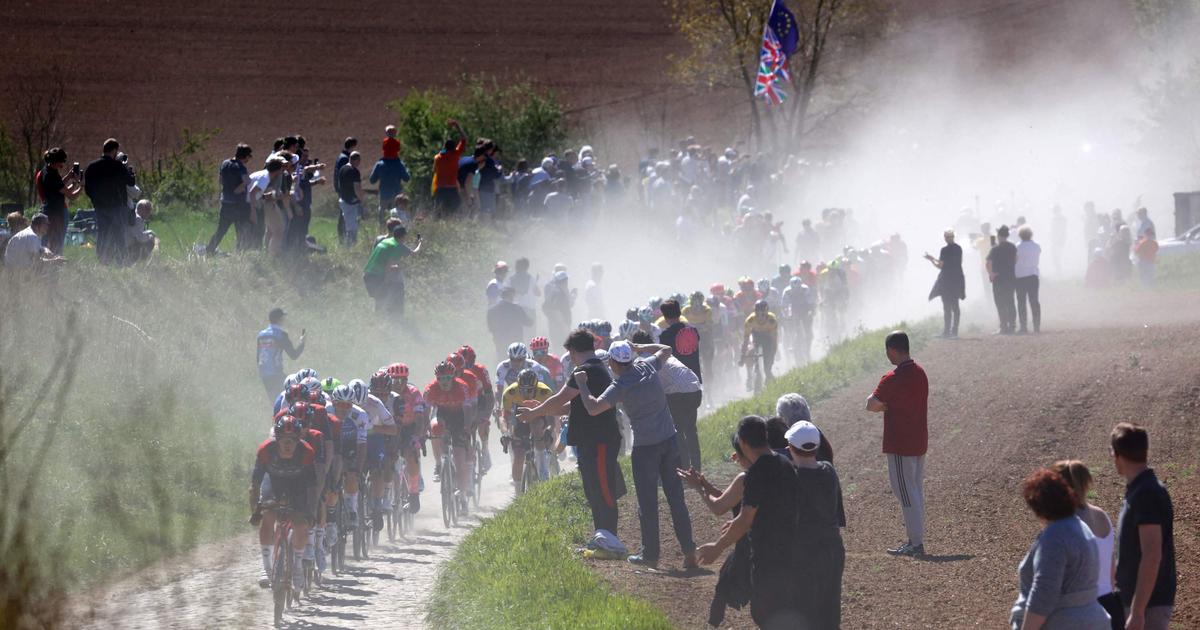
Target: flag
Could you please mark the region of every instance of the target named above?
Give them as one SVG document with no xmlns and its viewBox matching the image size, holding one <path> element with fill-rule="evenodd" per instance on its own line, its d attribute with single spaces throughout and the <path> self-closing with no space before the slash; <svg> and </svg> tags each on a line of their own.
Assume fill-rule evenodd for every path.
<svg viewBox="0 0 1200 630">
<path fill-rule="evenodd" d="M 763 97 L 773 104 L 781 104 L 787 97 L 781 85 L 791 79 L 787 69 L 787 60 L 795 52 L 798 45 L 799 35 L 795 19 L 782 0 L 775 0 L 769 17 L 764 29 L 754 95 Z"/>
</svg>

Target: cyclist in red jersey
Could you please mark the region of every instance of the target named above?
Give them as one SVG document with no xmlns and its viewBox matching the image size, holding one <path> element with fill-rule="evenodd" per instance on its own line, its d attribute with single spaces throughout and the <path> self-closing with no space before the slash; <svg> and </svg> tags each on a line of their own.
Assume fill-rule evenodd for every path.
<svg viewBox="0 0 1200 630">
<path fill-rule="evenodd" d="M 532 339 L 529 346 L 533 359 L 545 368 L 550 374 L 552 381 L 550 385 L 552 390 L 556 391 L 564 385 L 563 374 L 563 365 L 559 357 L 549 352 L 550 343 L 546 337 L 539 336 Z"/>
<path fill-rule="evenodd" d="M 303 554 L 308 541 L 307 532 L 312 519 L 316 485 L 315 450 L 301 439 L 303 431 L 301 423 L 291 415 L 284 415 L 275 424 L 272 437 L 258 446 L 249 491 L 249 499 L 252 515 L 251 522 L 259 525 L 259 540 L 261 547 L 263 570 L 259 583 L 263 588 L 271 586 L 273 541 L 276 519 L 274 510 L 260 510 L 260 504 L 269 501 L 284 503 L 297 513 L 293 520 L 293 548 L 296 552 L 293 579 L 297 586 L 302 586 L 304 574 L 302 563 Z"/>
<path fill-rule="evenodd" d="M 496 401 L 489 375 L 485 367 L 475 362 L 476 356 L 474 350 L 468 345 L 462 345 L 456 354 L 464 361 L 463 371 L 473 376 L 479 385 L 477 392 L 475 428 L 478 434 L 483 451 L 483 473 L 487 471 L 491 465 L 488 441 L 493 411 L 496 407 Z"/>
<path fill-rule="evenodd" d="M 481 397 L 480 389 L 482 384 L 474 373 L 465 370 L 466 363 L 464 358 L 456 353 L 450 355 L 447 359 L 455 368 L 455 377 L 462 380 L 468 385 L 469 399 L 473 403 L 474 411 L 466 415 L 466 428 L 468 432 L 468 437 L 477 430 L 477 426 L 479 422 L 478 413 L 478 402 Z M 486 473 L 490 466 L 485 450 L 485 456 L 481 471 Z"/>
<path fill-rule="evenodd" d="M 400 453 L 405 462 L 405 476 L 407 480 L 410 503 L 403 508 L 412 514 L 420 510 L 419 496 L 421 488 L 420 458 L 423 448 L 423 439 L 427 433 L 428 415 L 424 399 L 419 389 L 409 383 L 409 367 L 402 363 L 393 363 L 385 369 L 392 378 L 392 391 L 401 396 L 403 400 L 403 412 L 394 416 L 400 428 Z"/>
<path fill-rule="evenodd" d="M 440 452 L 443 447 L 442 442 L 449 440 L 456 468 L 456 484 L 460 492 L 470 489 L 470 472 L 467 465 L 467 458 L 470 441 L 466 419 L 474 410 L 473 402 L 475 398 L 466 381 L 456 377 L 454 365 L 448 361 L 444 361 L 435 368 L 435 380 L 427 385 L 424 392 L 426 404 L 432 407 L 431 435 L 435 445 L 435 452 Z"/>
</svg>

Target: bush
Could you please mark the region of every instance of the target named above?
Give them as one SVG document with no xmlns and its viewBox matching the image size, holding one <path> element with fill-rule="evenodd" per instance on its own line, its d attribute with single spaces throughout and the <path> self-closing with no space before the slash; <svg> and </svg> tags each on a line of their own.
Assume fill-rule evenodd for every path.
<svg viewBox="0 0 1200 630">
<path fill-rule="evenodd" d="M 432 158 L 442 147 L 450 133 L 445 122 L 449 119 L 458 119 L 471 140 L 481 136 L 491 138 L 501 146 L 501 163 L 510 168 L 520 159 L 527 158 L 534 162 L 547 152 L 561 147 L 567 140 L 566 122 L 563 110 L 552 91 L 539 90 L 529 79 L 504 84 L 479 77 L 467 77 L 461 95 L 439 90 L 413 91 L 403 98 L 390 103 L 388 107 L 399 115 L 398 135 L 408 158 L 406 162 L 413 177 L 408 193 L 416 200 L 429 200 L 432 177 Z"/>
<path fill-rule="evenodd" d="M 154 202 L 156 209 L 160 214 L 173 211 L 212 211 L 216 209 L 217 181 L 216 169 L 207 156 L 207 145 L 220 129 L 203 130 L 196 132 L 183 128 L 179 144 L 163 158 L 154 159 L 149 168 L 138 173 L 138 183 L 145 197 Z"/>
</svg>

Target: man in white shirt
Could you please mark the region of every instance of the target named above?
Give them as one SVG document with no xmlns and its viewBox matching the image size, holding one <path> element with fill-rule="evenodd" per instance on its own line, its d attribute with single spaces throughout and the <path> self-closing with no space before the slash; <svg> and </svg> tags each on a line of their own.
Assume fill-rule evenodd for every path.
<svg viewBox="0 0 1200 630">
<path fill-rule="evenodd" d="M 490 280 L 486 288 L 487 306 L 489 309 L 499 303 L 501 296 L 502 289 L 506 286 L 505 280 L 507 276 L 508 266 L 506 262 L 501 260 L 496 262 L 494 268 L 494 278 Z"/>
<path fill-rule="evenodd" d="M 44 263 L 62 263 L 65 259 L 50 252 L 50 250 L 42 245 L 42 240 L 49 231 L 49 219 L 47 215 L 40 213 L 34 216 L 29 226 L 13 235 L 8 241 L 4 257 L 5 268 L 14 269 L 25 269 L 37 267 Z"/>
<path fill-rule="evenodd" d="M 1041 247 L 1032 240 L 1032 229 L 1026 224 L 1018 230 L 1020 241 L 1016 248 L 1015 281 L 1019 327 L 1018 334 L 1027 334 L 1027 301 L 1032 315 L 1033 330 L 1035 334 L 1040 333 L 1041 309 L 1038 295 L 1039 285 L 1039 266 Z"/>
</svg>

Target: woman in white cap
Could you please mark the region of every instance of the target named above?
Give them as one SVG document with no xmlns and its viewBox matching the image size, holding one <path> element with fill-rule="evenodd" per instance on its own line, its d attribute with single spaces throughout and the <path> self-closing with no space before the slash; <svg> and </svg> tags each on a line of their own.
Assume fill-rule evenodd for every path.
<svg viewBox="0 0 1200 630">
<path fill-rule="evenodd" d="M 845 552 L 839 528 L 845 524 L 842 508 L 842 494 L 837 474 L 831 463 L 818 460 L 817 454 L 822 442 L 821 431 L 810 421 L 799 421 L 792 425 L 786 433 L 789 453 L 796 469 L 798 499 L 798 512 L 795 551 L 797 559 L 803 559 L 807 580 L 796 580 L 799 609 L 807 623 L 802 627 L 821 628 L 838 628 L 840 624 L 841 585 L 845 559 Z"/>
</svg>

